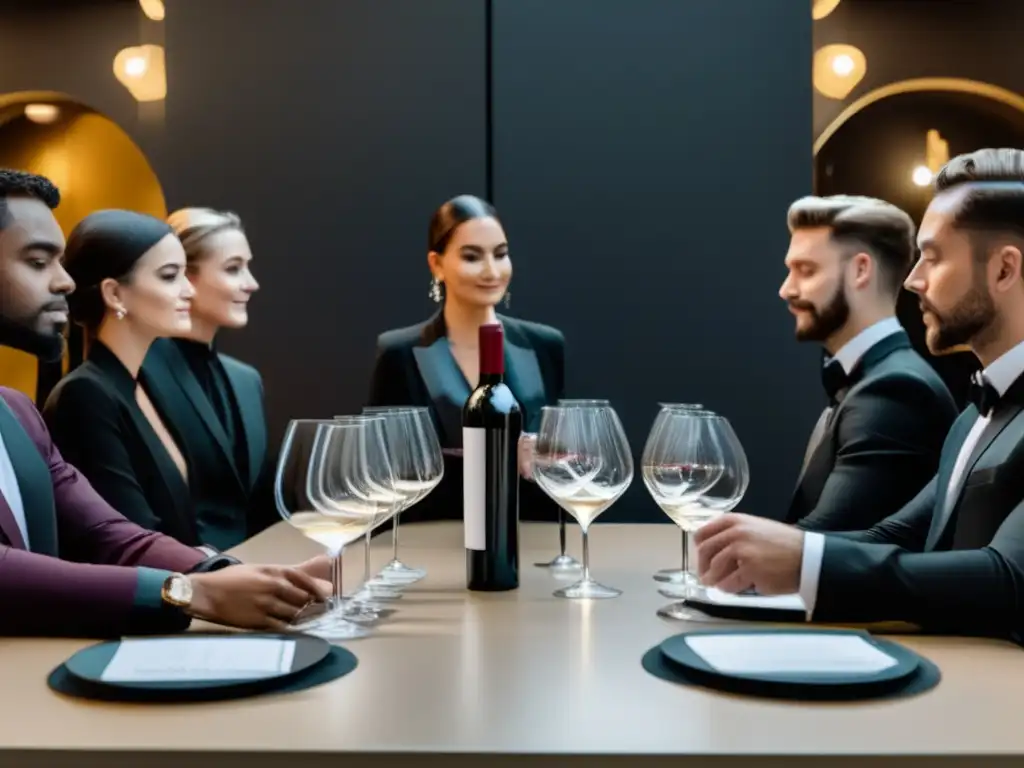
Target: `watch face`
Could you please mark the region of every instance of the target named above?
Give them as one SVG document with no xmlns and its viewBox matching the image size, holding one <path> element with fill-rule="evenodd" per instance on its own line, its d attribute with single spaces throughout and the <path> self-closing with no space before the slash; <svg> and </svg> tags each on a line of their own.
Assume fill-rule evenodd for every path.
<svg viewBox="0 0 1024 768">
<path fill-rule="evenodd" d="M 192 593 L 192 586 L 190 580 L 186 577 L 182 575 L 175 575 L 168 580 L 167 589 L 167 595 L 172 602 L 182 605 L 186 605 L 191 601 Z"/>
</svg>

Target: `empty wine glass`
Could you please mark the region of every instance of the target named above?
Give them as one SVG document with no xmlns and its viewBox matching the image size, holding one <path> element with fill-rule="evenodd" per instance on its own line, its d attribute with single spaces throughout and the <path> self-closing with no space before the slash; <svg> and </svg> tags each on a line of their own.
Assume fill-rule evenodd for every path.
<svg viewBox="0 0 1024 768">
<path fill-rule="evenodd" d="M 688 554 L 685 549 L 688 545 L 686 534 L 681 532 L 681 546 L 683 547 L 682 560 L 684 567 L 663 569 L 656 572 L 653 578 L 657 581 L 672 584 L 686 584 L 691 575 L 684 569 Z M 652 426 L 644 452 L 645 457 L 650 446 L 654 435 L 660 423 L 661 414 L 670 411 L 678 410 L 685 411 L 706 411 L 702 404 L 682 403 L 659 403 L 659 414 Z"/>
<path fill-rule="evenodd" d="M 543 408 L 536 446 L 534 473 L 537 484 L 579 523 L 582 531 L 583 571 L 581 580 L 554 593 L 559 598 L 610 598 L 619 596 L 622 591 L 597 583 L 590 576 L 588 530 L 593 521 L 617 501 L 630 485 L 633 477 L 632 455 L 624 431 L 615 411 L 608 405 L 597 407 L 549 406 Z"/>
<path fill-rule="evenodd" d="M 305 536 L 325 547 L 330 558 L 333 590 L 327 613 L 294 627 L 328 640 L 353 639 L 367 635 L 368 631 L 345 619 L 342 586 L 342 553 L 345 545 L 359 538 L 369 529 L 377 512 L 377 503 L 368 500 L 366 491 L 370 486 L 387 487 L 393 480 L 379 430 L 368 430 L 363 423 L 341 424 L 318 420 L 292 420 L 287 427 L 275 474 L 275 501 L 279 514 Z"/>
<path fill-rule="evenodd" d="M 416 406 L 378 406 L 363 408 L 363 414 L 387 417 L 402 414 L 406 424 L 409 450 L 402 454 L 403 458 L 397 468 L 396 487 L 407 499 L 393 516 L 392 560 L 377 574 L 385 583 L 398 586 L 408 585 L 422 579 L 426 574 L 425 570 L 407 566 L 399 560 L 399 515 L 420 501 L 432 492 L 442 480 L 444 472 L 443 454 L 434 424 L 428 408 Z"/>
<path fill-rule="evenodd" d="M 714 414 L 705 422 L 722 458 L 722 472 L 714 482 L 689 504 L 690 510 L 686 517 L 687 530 L 691 533 L 710 520 L 735 509 L 742 500 L 751 481 L 751 471 L 741 443 L 727 418 Z M 685 621 L 701 620 L 707 616 L 690 608 L 685 604 L 685 599 L 701 592 L 703 588 L 695 574 L 691 574 L 691 579 L 682 587 L 681 594 L 661 592 L 670 597 L 682 597 L 683 601 L 673 603 L 657 610 L 658 615 Z"/>
</svg>

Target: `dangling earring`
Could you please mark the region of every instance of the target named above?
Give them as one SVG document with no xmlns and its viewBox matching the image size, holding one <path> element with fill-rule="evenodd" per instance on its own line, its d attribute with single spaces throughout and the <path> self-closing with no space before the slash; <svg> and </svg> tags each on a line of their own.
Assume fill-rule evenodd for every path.
<svg viewBox="0 0 1024 768">
<path fill-rule="evenodd" d="M 436 303 L 441 303 L 443 296 L 441 284 L 437 277 L 432 277 L 430 289 L 428 294 L 432 301 Z"/>
<path fill-rule="evenodd" d="M 506 308 L 509 308 L 511 304 L 511 292 L 507 290 L 503 298 L 503 303 Z"/>
<path fill-rule="evenodd" d="M 122 308 L 118 308 L 115 312 L 115 316 L 118 321 L 123 320 L 127 314 L 126 310 Z"/>
</svg>

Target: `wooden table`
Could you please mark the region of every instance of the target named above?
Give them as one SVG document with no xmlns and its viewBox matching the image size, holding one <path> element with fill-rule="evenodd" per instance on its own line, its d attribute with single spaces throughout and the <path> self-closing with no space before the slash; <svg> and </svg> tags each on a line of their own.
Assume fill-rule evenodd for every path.
<svg viewBox="0 0 1024 768">
<path fill-rule="evenodd" d="M 782 756 L 836 756 L 827 765 L 948 765 L 933 758 L 907 759 L 913 755 L 953 755 L 958 765 L 1004 764 L 996 755 L 1024 755 L 1024 652 L 1009 643 L 973 639 L 910 637 L 900 639 L 940 665 L 944 677 L 937 689 L 917 697 L 872 703 L 808 705 L 747 699 L 666 683 L 642 671 L 642 652 L 685 627 L 654 615 L 667 600 L 658 595 L 652 572 L 678 563 L 679 533 L 670 525 L 597 525 L 591 537 L 596 578 L 625 591 L 621 598 L 586 603 L 553 598 L 559 581 L 531 563 L 553 556 L 558 539 L 554 525 L 523 524 L 521 588 L 511 593 L 471 594 L 465 590 L 461 524 L 427 522 L 403 529 L 402 560 L 427 569 L 430 575 L 408 591 L 374 636 L 347 644 L 359 657 L 358 669 L 338 681 L 297 694 L 197 705 L 119 705 L 71 700 L 52 693 L 45 684 L 46 673 L 86 643 L 62 640 L 0 640 L 4 708 L 0 721 L 0 766 L 176 768 L 289 766 L 458 766 L 554 765 L 789 766 L 802 761 Z M 238 552 L 251 562 L 294 562 L 317 552 L 316 547 L 282 523 L 243 545 Z M 361 550 L 353 547 L 345 571 L 351 580 L 361 571 Z M 375 568 L 386 562 L 390 536 L 376 540 Z M 569 535 L 577 553 L 579 538 L 575 528 Z"/>
</svg>

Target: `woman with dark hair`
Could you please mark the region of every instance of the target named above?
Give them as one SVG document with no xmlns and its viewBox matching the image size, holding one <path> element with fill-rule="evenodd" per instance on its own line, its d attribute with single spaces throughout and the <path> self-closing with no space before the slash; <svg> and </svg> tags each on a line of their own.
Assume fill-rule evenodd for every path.
<svg viewBox="0 0 1024 768">
<path fill-rule="evenodd" d="M 184 208 L 172 214 L 167 220 L 184 248 L 188 276 L 196 292 L 192 300 L 191 327 L 154 343 L 143 366 L 155 405 L 162 417 L 178 426 L 186 453 L 194 506 L 204 538 L 220 548 L 230 547 L 279 520 L 272 498 L 272 467 L 268 466 L 267 437 L 262 378 L 254 367 L 216 351 L 215 340 L 221 329 L 243 329 L 248 323 L 248 303 L 259 287 L 251 268 L 253 254 L 238 215 L 206 208 Z"/>
<path fill-rule="evenodd" d="M 493 205 L 473 195 L 462 195 L 445 202 L 434 214 L 429 225 L 427 262 L 431 273 L 430 298 L 441 306 L 436 314 L 421 324 L 385 332 L 379 336 L 369 404 L 373 406 L 429 405 L 446 455 L 457 458 L 462 448 L 461 412 L 479 377 L 478 336 L 480 325 L 498 322 L 503 326 L 505 341 L 505 380 L 524 411 L 524 431 L 536 432 L 542 406 L 553 404 L 565 394 L 564 336 L 552 327 L 499 314 L 496 306 L 508 303 L 512 266 L 506 235 Z M 402 516 L 403 523 L 425 519 L 462 518 L 461 461 L 448 459 L 441 487 Z M 523 519 L 555 520 L 557 507 L 532 484 L 522 485 L 520 509 Z"/>
<path fill-rule="evenodd" d="M 148 529 L 162 532 L 194 547 L 205 543 L 198 531 L 189 492 L 186 452 L 174 425 L 161 418 L 150 399 L 149 383 L 140 368 L 151 345 L 158 337 L 189 331 L 193 289 L 187 278 L 184 250 L 168 224 L 148 215 L 122 210 L 104 210 L 89 215 L 70 233 L 63 264 L 77 286 L 68 299 L 71 320 L 84 331 L 88 351 L 85 362 L 58 383 L 45 403 L 43 414 L 54 441 L 66 461 L 77 467 L 101 496 L 127 518 Z"/>
</svg>

